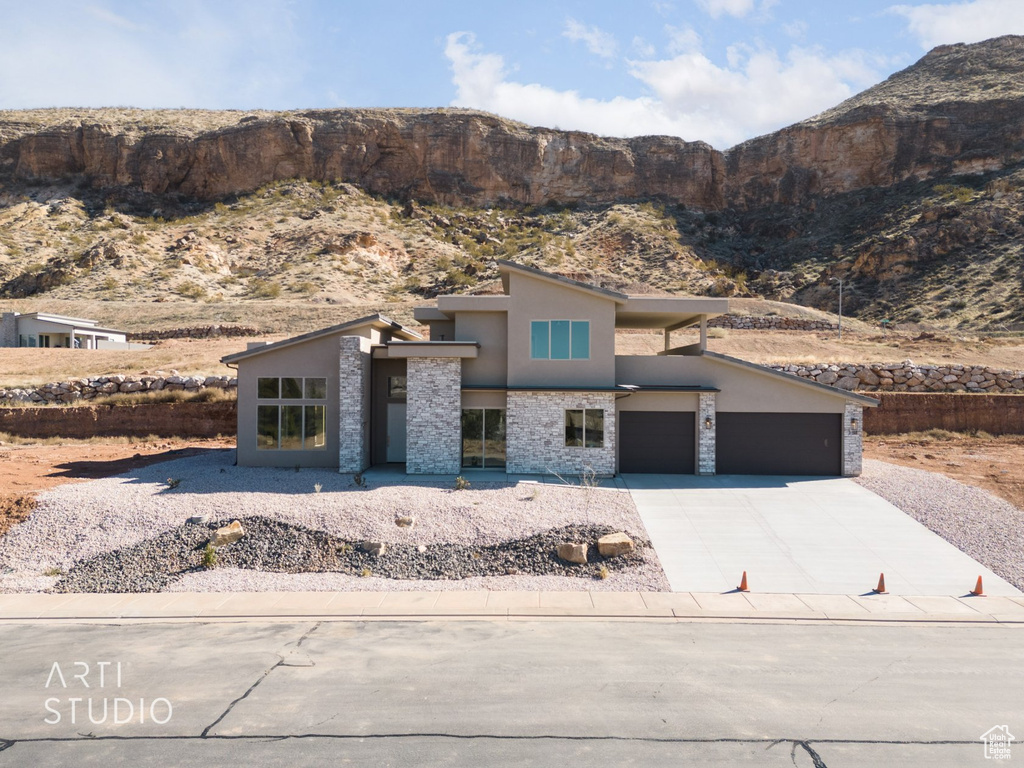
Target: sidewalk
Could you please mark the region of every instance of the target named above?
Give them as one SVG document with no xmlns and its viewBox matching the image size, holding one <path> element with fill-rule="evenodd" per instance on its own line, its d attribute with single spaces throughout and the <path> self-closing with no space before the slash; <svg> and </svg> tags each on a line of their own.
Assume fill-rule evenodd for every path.
<svg viewBox="0 0 1024 768">
<path fill-rule="evenodd" d="M 154 621 L 196 622 L 253 620 L 278 621 L 313 618 L 332 621 L 359 620 L 531 620 L 786 621 L 840 623 L 848 622 L 989 624 L 1024 626 L 1024 597 L 975 597 L 871 595 L 765 594 L 751 593 L 547 592 L 474 591 L 402 592 L 194 593 L 110 594 L 0 594 L 0 623 L 91 621 L 124 623 Z"/>
</svg>

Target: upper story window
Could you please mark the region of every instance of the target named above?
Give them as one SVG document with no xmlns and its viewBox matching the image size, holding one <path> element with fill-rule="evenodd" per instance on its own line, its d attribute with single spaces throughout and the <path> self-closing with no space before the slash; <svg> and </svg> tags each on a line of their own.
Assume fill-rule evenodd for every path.
<svg viewBox="0 0 1024 768">
<path fill-rule="evenodd" d="M 327 378 L 273 377 L 259 377 L 257 382 L 258 398 L 263 399 L 297 399 L 318 400 L 327 399 Z"/>
<path fill-rule="evenodd" d="M 531 321 L 531 359 L 565 360 L 574 359 L 590 360 L 590 344 L 589 321 L 547 320 L 543 321 Z"/>
</svg>

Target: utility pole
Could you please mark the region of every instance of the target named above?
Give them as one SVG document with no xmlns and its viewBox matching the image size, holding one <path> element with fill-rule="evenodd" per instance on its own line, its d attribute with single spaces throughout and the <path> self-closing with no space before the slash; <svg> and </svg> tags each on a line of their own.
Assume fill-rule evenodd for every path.
<svg viewBox="0 0 1024 768">
<path fill-rule="evenodd" d="M 840 278 L 832 277 L 830 282 L 837 282 L 839 286 L 839 301 L 838 324 L 838 339 L 842 341 L 842 318 L 843 296 L 843 280 Z"/>
</svg>

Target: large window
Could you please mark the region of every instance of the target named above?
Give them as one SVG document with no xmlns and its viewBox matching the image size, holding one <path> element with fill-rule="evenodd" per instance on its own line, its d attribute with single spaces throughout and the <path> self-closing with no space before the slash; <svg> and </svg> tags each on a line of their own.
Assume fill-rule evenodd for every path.
<svg viewBox="0 0 1024 768">
<path fill-rule="evenodd" d="M 604 409 L 567 409 L 565 413 L 565 446 L 573 447 L 602 448 L 604 441 Z"/>
<path fill-rule="evenodd" d="M 263 450 L 320 450 L 326 448 L 326 405 L 298 402 L 259 403 L 257 407 L 257 448 Z M 257 395 L 260 400 L 291 401 L 325 400 L 327 396 L 327 378 L 307 377 L 259 377 L 257 383 Z"/>
<path fill-rule="evenodd" d="M 546 320 L 544 321 L 531 321 L 531 358 L 557 360 L 590 359 L 590 344 L 589 321 Z"/>
<path fill-rule="evenodd" d="M 462 409 L 462 466 L 469 468 L 504 468 L 506 464 L 506 409 Z"/>
</svg>

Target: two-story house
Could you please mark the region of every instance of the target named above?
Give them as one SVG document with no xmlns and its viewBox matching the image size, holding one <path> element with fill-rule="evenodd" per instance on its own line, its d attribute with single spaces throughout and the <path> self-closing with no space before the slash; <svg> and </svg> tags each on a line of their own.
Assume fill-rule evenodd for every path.
<svg viewBox="0 0 1024 768">
<path fill-rule="evenodd" d="M 374 464 L 404 464 L 410 474 L 459 474 L 475 468 L 503 469 L 509 473 L 578 473 L 589 469 L 601 475 L 630 472 L 728 474 L 854 475 L 861 473 L 862 408 L 878 401 L 713 352 L 707 349 L 707 319 L 728 312 L 727 299 L 630 296 L 501 260 L 503 295 L 439 296 L 435 306 L 415 309 L 415 318 L 430 329 L 427 339 L 379 314 L 228 356 L 222 361 L 238 367 L 238 464 L 249 466 L 325 466 L 356 473 Z M 658 355 L 615 355 L 615 329 L 661 330 L 666 344 Z M 673 348 L 670 334 L 688 328 L 698 341 Z"/>
</svg>

